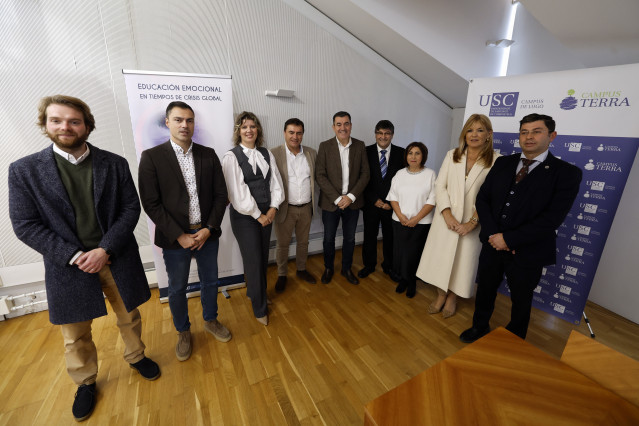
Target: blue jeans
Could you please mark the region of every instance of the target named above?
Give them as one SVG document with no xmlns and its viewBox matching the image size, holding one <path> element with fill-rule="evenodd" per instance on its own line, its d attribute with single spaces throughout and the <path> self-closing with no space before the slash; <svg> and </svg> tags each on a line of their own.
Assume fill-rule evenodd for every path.
<svg viewBox="0 0 639 426">
<path fill-rule="evenodd" d="M 169 305 L 172 315 L 175 328 L 179 332 L 190 330 L 190 325 L 186 292 L 191 261 L 192 256 L 196 259 L 201 290 L 200 299 L 201 299 L 204 321 L 211 321 L 217 319 L 218 267 L 217 261 L 219 245 L 219 239 L 208 239 L 200 250 L 181 249 L 163 249 L 163 256 L 168 276 L 169 283 L 168 288 Z M 195 233 L 199 230 L 191 230 L 186 233 Z"/>
<path fill-rule="evenodd" d="M 355 242 L 355 234 L 360 210 L 347 208 L 343 210 L 339 209 L 333 212 L 322 209 L 322 220 L 324 228 L 323 251 L 324 249 L 324 264 L 326 269 L 334 269 L 335 245 L 335 238 L 340 219 L 342 220 L 342 232 L 343 236 L 342 251 L 342 270 L 349 270 L 352 265 Z"/>
</svg>

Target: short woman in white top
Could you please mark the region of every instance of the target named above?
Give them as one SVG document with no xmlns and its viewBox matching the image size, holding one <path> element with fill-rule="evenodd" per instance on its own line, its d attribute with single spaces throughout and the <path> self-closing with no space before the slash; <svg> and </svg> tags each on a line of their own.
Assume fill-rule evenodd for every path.
<svg viewBox="0 0 639 426">
<path fill-rule="evenodd" d="M 387 197 L 394 211 L 392 217 L 393 221 L 394 243 L 393 257 L 394 261 L 393 270 L 401 277 L 396 289 L 397 294 L 405 291 L 408 298 L 414 297 L 416 293 L 416 272 L 419 258 L 427 237 L 433 217 L 432 211 L 435 205 L 435 193 L 434 186 L 437 174 L 432 170 L 424 167 L 429 152 L 422 142 L 411 142 L 405 150 L 405 161 L 407 167 L 398 171 L 392 180 L 391 187 Z"/>
<path fill-rule="evenodd" d="M 417 276 L 424 281 L 437 287 L 438 297 L 429 307 L 429 313 L 433 314 L 441 312 L 446 319 L 456 313 L 456 296 L 467 298 L 473 296 L 475 279 L 481 245 L 478 237 L 481 219 L 477 214 L 475 207 L 476 196 L 490 169 L 499 155 L 493 151 L 492 126 L 488 116 L 473 113 L 466 122 L 459 136 L 459 147 L 447 153 L 440 170 L 436 183 L 437 205 L 431 229 L 417 271 Z"/>
<path fill-rule="evenodd" d="M 272 224 L 277 209 L 284 199 L 282 181 L 274 159 L 267 149 L 263 147 L 263 130 L 258 118 L 252 112 L 242 112 L 236 118 L 233 137 L 235 148 L 225 153 L 222 164 L 230 201 L 230 219 L 232 230 L 238 243 L 242 257 L 248 298 L 250 298 L 255 316 L 260 323 L 268 326 L 267 289 L 266 270 L 267 266 Z"/>
</svg>

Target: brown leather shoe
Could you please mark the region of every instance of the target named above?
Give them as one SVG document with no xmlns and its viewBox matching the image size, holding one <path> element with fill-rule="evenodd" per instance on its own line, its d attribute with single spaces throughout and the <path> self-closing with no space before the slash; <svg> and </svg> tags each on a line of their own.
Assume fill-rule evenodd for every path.
<svg viewBox="0 0 639 426">
<path fill-rule="evenodd" d="M 296 275 L 297 277 L 302 279 L 308 283 L 313 284 L 317 283 L 316 282 L 316 278 L 312 275 L 306 270 L 297 270 Z"/>
<path fill-rule="evenodd" d="M 278 278 L 275 285 L 275 289 L 276 293 L 280 293 L 284 292 L 286 285 L 287 281 L 287 277 L 285 276 L 278 276 Z"/>
<path fill-rule="evenodd" d="M 340 274 L 346 278 L 348 282 L 355 285 L 359 284 L 359 281 L 355 275 L 353 274 L 351 269 L 347 269 L 349 270 L 342 270 Z"/>
</svg>

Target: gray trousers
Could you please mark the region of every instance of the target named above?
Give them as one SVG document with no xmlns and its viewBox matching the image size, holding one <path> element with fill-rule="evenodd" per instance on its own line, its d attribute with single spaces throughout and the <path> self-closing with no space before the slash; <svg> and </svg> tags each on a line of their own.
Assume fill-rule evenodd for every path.
<svg viewBox="0 0 639 426">
<path fill-rule="evenodd" d="M 267 303 L 267 270 L 270 239 L 272 224 L 264 227 L 255 219 L 251 216 L 238 213 L 231 205 L 230 207 L 230 217 L 231 227 L 239 246 L 242 257 L 245 279 L 247 290 L 247 295 L 251 300 L 254 314 L 257 319 L 268 314 Z"/>
</svg>

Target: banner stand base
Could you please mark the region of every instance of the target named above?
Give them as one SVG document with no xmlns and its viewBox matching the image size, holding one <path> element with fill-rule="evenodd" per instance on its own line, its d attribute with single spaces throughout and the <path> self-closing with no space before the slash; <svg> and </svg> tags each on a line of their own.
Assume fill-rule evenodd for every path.
<svg viewBox="0 0 639 426">
<path fill-rule="evenodd" d="M 584 310 L 582 313 L 586 324 L 587 324 L 588 328 L 589 329 L 591 338 L 595 339 L 595 335 L 592 328 L 589 320 Z"/>
</svg>

